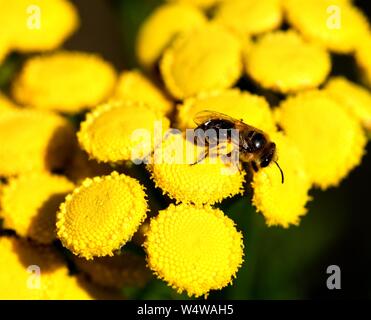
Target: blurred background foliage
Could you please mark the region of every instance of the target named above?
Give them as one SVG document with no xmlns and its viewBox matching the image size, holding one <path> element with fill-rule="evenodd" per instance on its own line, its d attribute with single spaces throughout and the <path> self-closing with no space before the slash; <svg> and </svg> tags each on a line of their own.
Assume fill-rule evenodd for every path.
<svg viewBox="0 0 371 320">
<path fill-rule="evenodd" d="M 367 150 L 368 154 L 364 157 L 362 166 L 356 168 L 340 186 L 326 191 L 315 190 L 310 193 L 316 199 L 309 204 L 308 214 L 302 219 L 300 226 L 287 229 L 266 226 L 263 217 L 252 207 L 248 196 L 226 200 L 220 206 L 237 224 L 238 228 L 243 232 L 245 245 L 245 261 L 232 285 L 220 291 L 211 293 L 208 299 L 291 299 L 314 298 L 371 298 L 371 212 L 369 198 L 371 194 L 371 148 L 369 143 Z M 138 68 L 134 50 L 137 31 L 142 22 L 162 1 L 156 0 L 73 0 L 79 11 L 82 23 L 79 31 L 66 42 L 64 48 L 69 49 L 97 52 L 113 63 L 118 70 Z M 144 289 L 126 288 L 122 290 L 127 298 L 151 299 L 185 299 L 186 295 L 179 295 L 160 280 L 153 280 Z M 12 78 L 25 57 L 12 53 L 0 68 L 0 88 L 6 91 Z M 333 74 L 344 74 L 349 78 L 357 82 L 354 64 L 351 58 L 336 55 L 333 59 L 334 67 Z M 342 290 L 328 290 L 326 286 L 326 269 L 331 264 L 339 265 L 342 273 Z M 369 0 L 355 1 L 370 17 Z M 247 80 L 243 80 L 240 85 L 244 87 Z"/>
</svg>

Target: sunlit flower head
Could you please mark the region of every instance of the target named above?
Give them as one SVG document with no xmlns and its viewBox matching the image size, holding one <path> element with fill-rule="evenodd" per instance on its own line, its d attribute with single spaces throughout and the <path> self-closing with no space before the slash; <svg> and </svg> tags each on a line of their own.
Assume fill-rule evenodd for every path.
<svg viewBox="0 0 371 320">
<path fill-rule="evenodd" d="M 358 44 L 369 33 L 369 28 L 367 19 L 360 10 L 349 1 L 341 0 L 313 0 L 309 1 L 293 0 L 282 1 L 286 11 L 288 22 L 304 35 L 308 39 L 316 41 L 332 51 L 339 53 L 349 53 L 355 49 Z"/>
<path fill-rule="evenodd" d="M 2 144 L 0 151 L 0 176 L 10 176 L 26 172 L 60 168 L 64 165 L 72 149 L 72 141 L 74 133 L 72 127 L 67 120 L 60 116 L 53 113 L 34 110 L 13 110 L 12 112 L 0 113 L 0 140 Z"/>
<path fill-rule="evenodd" d="M 112 93 L 116 80 L 116 74 L 111 64 L 101 58 L 97 55 L 89 53 L 61 51 L 52 54 L 37 56 L 27 60 L 15 82 L 13 84 L 12 92 L 15 99 L 20 104 L 40 109 L 46 109 L 69 113 L 75 113 L 87 108 L 90 108 L 103 101 Z"/>
<path fill-rule="evenodd" d="M 166 86 L 170 93 L 177 98 L 183 98 L 192 96 L 202 92 L 231 87 L 237 81 L 241 74 L 242 68 L 242 45 L 240 39 L 224 27 L 214 23 L 210 23 L 185 34 L 179 35 L 168 49 L 166 49 L 160 64 L 161 73 Z"/>
<path fill-rule="evenodd" d="M 168 136 L 166 140 L 156 149 L 154 163 L 148 166 L 156 186 L 162 189 L 163 192 L 178 202 L 191 203 L 198 205 L 207 204 L 213 204 L 221 201 L 226 198 L 242 193 L 245 172 L 237 168 L 232 163 L 226 164 L 220 157 L 206 158 L 196 163 L 201 157 L 201 153 L 205 151 L 204 147 L 195 145 L 180 134 L 174 134 Z"/>
<path fill-rule="evenodd" d="M 279 27 L 283 18 L 283 12 L 280 0 L 235 0 L 231 1 L 222 1 L 215 14 L 215 21 L 228 27 L 234 31 L 246 35 L 253 35 L 273 30 Z"/>
<path fill-rule="evenodd" d="M 153 67 L 159 60 L 163 52 L 171 43 L 176 35 L 182 32 L 188 31 L 205 23 L 206 22 L 206 18 L 201 11 L 194 7 L 183 3 L 172 3 L 160 6 L 155 10 L 151 14 L 144 22 L 139 31 L 137 39 L 136 49 L 138 60 L 144 67 L 149 68 Z"/>
<path fill-rule="evenodd" d="M 272 133 L 276 130 L 274 120 L 268 103 L 264 97 L 241 91 L 238 89 L 227 89 L 198 95 L 196 97 L 186 99 L 182 104 L 178 105 L 178 109 L 177 122 L 179 127 L 183 129 L 196 127 L 196 123 L 194 122 L 194 118 L 197 113 L 206 110 L 215 111 L 225 114 L 238 120 L 242 119 L 245 123 L 260 129 L 268 133 Z"/>
<path fill-rule="evenodd" d="M 74 187 L 73 183 L 62 176 L 53 175 L 46 173 L 32 173 L 13 178 L 9 180 L 8 184 L 4 186 L 2 194 L 0 197 L 2 209 L 0 215 L 3 219 L 3 226 L 8 229 L 15 230 L 17 234 L 23 237 L 30 238 L 37 242 L 45 244 L 50 243 L 56 238 L 55 229 L 56 213 L 60 204 L 68 193 L 72 191 Z"/>
<path fill-rule="evenodd" d="M 158 87 L 140 71 L 124 71 L 120 76 L 118 82 L 116 86 L 114 95 L 115 99 L 131 100 L 135 101 L 139 101 L 145 103 L 149 107 L 154 109 L 154 110 L 165 114 L 171 111 L 173 104 L 169 98 L 163 93 L 159 87 Z"/>
<path fill-rule="evenodd" d="M 0 36 L 0 65 L 5 59 L 5 58 L 9 52 L 10 48 L 9 47 L 9 41 L 7 36 L 3 33 Z"/>
<path fill-rule="evenodd" d="M 350 81 L 343 77 L 337 77 L 330 79 L 326 86 L 326 90 L 332 96 L 347 109 L 351 115 L 355 116 L 363 125 L 367 129 L 371 130 L 371 95 L 370 91 L 361 86 L 354 83 Z"/>
<path fill-rule="evenodd" d="M 264 216 L 269 226 L 278 225 L 286 227 L 292 224 L 298 225 L 300 216 L 304 215 L 307 211 L 305 207 L 309 199 L 308 192 L 311 186 L 310 180 L 306 172 L 304 160 L 298 148 L 286 137 L 282 133 L 278 133 L 272 136 L 272 141 L 276 142 L 278 153 L 278 162 L 284 173 L 284 183 L 282 183 L 280 171 L 274 163 L 254 174 L 252 184 L 254 190 L 253 199 L 253 203 L 256 207 Z"/>
<path fill-rule="evenodd" d="M 79 300 L 92 299 L 92 296 L 80 284 L 76 277 L 70 276 L 68 269 L 60 255 L 50 247 L 44 246 L 39 247 L 33 246 L 28 242 L 11 237 L 0 236 L 0 299 L 13 300 L 72 300 Z"/>
<path fill-rule="evenodd" d="M 77 11 L 70 1 L 64 0 L 21 0 L 11 1 L 1 0 L 0 5 L 1 9 L 0 16 L 1 21 L 6 28 L 2 31 L 9 37 L 9 44 L 12 49 L 24 52 L 35 51 L 40 51 L 56 49 L 77 29 L 79 22 Z"/>
<path fill-rule="evenodd" d="M 365 81 L 369 88 L 371 88 L 371 61 L 370 57 L 371 47 L 371 31 L 369 35 L 369 36 L 362 41 L 358 43 L 355 54 L 356 61 L 359 67 L 364 81 Z"/>
<path fill-rule="evenodd" d="M 0 93 L 0 112 L 7 111 L 11 111 L 17 108 L 17 105 L 10 100 L 6 95 L 1 92 Z"/>
<path fill-rule="evenodd" d="M 265 88 L 270 89 L 284 93 L 294 92 L 305 89 L 317 87 L 325 80 L 331 68 L 331 62 L 329 54 L 322 48 L 316 44 L 307 42 L 298 34 L 294 31 L 290 30 L 288 31 L 279 31 L 262 36 L 247 52 L 246 57 L 246 69 L 249 76 L 259 84 Z"/>
<path fill-rule="evenodd" d="M 152 150 L 154 143 L 154 131 L 157 124 L 161 125 L 160 136 L 169 126 L 169 121 L 162 113 L 158 112 L 139 101 L 133 101 L 123 100 L 121 101 L 111 101 L 96 108 L 88 114 L 85 121 L 81 123 L 80 131 L 78 133 L 78 139 L 81 147 L 93 158 L 99 161 L 106 162 L 119 162 L 131 159 L 135 150 L 140 149 L 137 156 L 144 159 Z M 137 129 L 144 131 L 136 131 Z M 136 136 L 135 132 L 139 133 Z"/>
<path fill-rule="evenodd" d="M 209 9 L 222 1 L 224 0 L 167 0 L 168 2 L 179 3 L 187 4 L 204 9 Z"/>
<path fill-rule="evenodd" d="M 145 219 L 147 210 L 146 195 L 143 188 L 138 181 L 123 174 L 113 172 L 111 175 L 85 179 L 81 186 L 77 188 L 70 194 L 66 198 L 65 202 L 61 204 L 60 209 L 57 215 L 57 234 L 63 245 L 76 255 L 89 259 L 108 255 L 112 256 L 114 251 L 117 250 L 127 242 Z"/>
<path fill-rule="evenodd" d="M 307 171 L 312 182 L 323 189 L 332 186 L 338 185 L 342 179 L 346 177 L 351 170 L 356 166 L 360 164 L 366 142 L 365 135 L 358 121 L 348 114 L 348 112 L 330 94 L 325 91 L 314 90 L 301 93 L 282 102 L 276 113 L 278 122 L 291 141 L 295 144 L 303 155 Z"/>
<path fill-rule="evenodd" d="M 148 264 L 158 277 L 162 279 L 179 292 L 186 291 L 189 296 L 196 296 L 207 295 L 210 290 L 220 289 L 230 284 L 243 260 L 243 245 L 241 233 L 237 231 L 232 220 L 224 215 L 221 210 L 208 207 L 198 208 L 182 204 L 177 206 L 171 204 L 166 210 L 160 211 L 159 215 L 151 220 L 150 226 L 144 246 L 147 253 Z"/>
</svg>

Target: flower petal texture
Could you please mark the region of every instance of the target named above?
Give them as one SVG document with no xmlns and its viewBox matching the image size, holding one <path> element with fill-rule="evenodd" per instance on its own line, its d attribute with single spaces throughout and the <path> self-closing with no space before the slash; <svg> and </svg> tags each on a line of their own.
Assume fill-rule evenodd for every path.
<svg viewBox="0 0 371 320">
<path fill-rule="evenodd" d="M 208 207 L 198 208 L 183 204 L 176 206 L 172 204 L 167 209 L 160 211 L 159 215 L 151 220 L 150 227 L 147 233 L 147 239 L 144 245 L 147 253 L 148 264 L 158 277 L 162 279 L 179 292 L 186 291 L 189 296 L 196 296 L 207 295 L 210 290 L 220 289 L 226 286 L 231 282 L 243 260 L 243 245 L 241 233 L 237 231 L 232 220 L 224 215 L 221 210 Z"/>
<path fill-rule="evenodd" d="M 87 108 L 90 108 L 104 101 L 112 93 L 116 80 L 116 73 L 111 65 L 100 57 L 94 54 L 71 51 L 59 51 L 52 54 L 37 56 L 28 60 L 23 67 L 17 79 L 13 84 L 12 92 L 15 99 L 20 104 L 40 109 L 54 110 L 67 113 L 75 113 Z"/>
<path fill-rule="evenodd" d="M 110 255 L 126 243 L 133 235 L 146 216 L 147 206 L 144 189 L 136 179 L 114 172 L 111 175 L 85 179 L 81 186 L 77 188 L 70 194 L 66 198 L 65 202 L 61 204 L 60 209 L 57 215 L 57 234 L 63 245 L 76 255 L 89 259 Z"/>
<path fill-rule="evenodd" d="M 152 164 L 148 166 L 156 186 L 162 189 L 165 194 L 179 202 L 197 204 L 195 205 L 213 204 L 221 201 L 226 198 L 242 193 L 245 172 L 239 169 L 231 163 L 227 164 L 219 157 L 206 158 L 196 164 L 196 162 L 201 157 L 200 153 L 205 151 L 203 146 L 196 146 L 190 141 L 181 135 L 177 134 L 171 134 L 155 151 L 155 158 Z"/>
<path fill-rule="evenodd" d="M 227 88 L 233 85 L 239 79 L 242 69 L 242 45 L 239 38 L 225 28 L 216 24 L 211 23 L 184 34 L 178 36 L 170 47 L 166 49 L 160 63 L 161 73 L 166 86 L 170 93 L 176 98 L 181 98 L 189 97 L 201 92 Z"/>
<path fill-rule="evenodd" d="M 315 90 L 301 93 L 282 102 L 280 106 L 277 110 L 277 119 L 279 124 L 290 139 L 298 148 L 304 157 L 306 168 L 312 182 L 323 189 L 338 185 L 342 179 L 346 177 L 353 168 L 360 164 L 366 142 L 364 133 L 359 123 L 352 117 L 347 112 L 334 98 L 324 91 Z"/>
<path fill-rule="evenodd" d="M 288 93 L 315 87 L 319 86 L 326 78 L 331 69 L 331 63 L 329 54 L 322 48 L 316 44 L 307 42 L 302 39 L 300 35 L 290 29 L 289 31 L 279 31 L 263 35 L 248 51 L 246 55 L 246 66 L 247 74 L 256 82 L 265 88 L 284 93 Z"/>
<path fill-rule="evenodd" d="M 269 226 L 278 225 L 288 228 L 291 224 L 298 225 L 300 216 L 304 215 L 307 211 L 305 206 L 309 199 L 308 193 L 311 186 L 310 180 L 306 171 L 304 159 L 297 147 L 285 136 L 281 132 L 272 136 L 272 141 L 276 142 L 278 153 L 278 162 L 284 173 L 284 183 L 281 183 L 281 175 L 279 170 L 274 163 L 254 174 L 252 184 L 254 191 L 252 202 L 255 206 L 264 216 Z"/>
<path fill-rule="evenodd" d="M 4 186 L 1 197 L 1 205 L 2 209 L 0 215 L 3 219 L 3 225 L 5 228 L 15 230 L 18 235 L 30 238 L 40 243 L 45 244 L 51 243 L 56 239 L 55 228 L 56 214 L 59 206 L 67 194 L 72 191 L 74 187 L 73 183 L 64 177 L 50 174 L 46 172 L 42 173 L 35 173 L 35 172 L 10 179 L 7 185 Z"/>
<path fill-rule="evenodd" d="M 160 113 L 155 111 L 143 103 L 138 101 L 128 101 L 112 101 L 98 107 L 87 115 L 86 120 L 81 123 L 80 131 L 78 133 L 78 139 L 81 147 L 93 158 L 99 161 L 106 162 L 118 162 L 131 159 L 136 153 L 138 158 L 144 158 L 152 151 L 155 137 L 155 128 L 159 128 L 160 136 L 169 126 L 169 120 Z"/>
</svg>

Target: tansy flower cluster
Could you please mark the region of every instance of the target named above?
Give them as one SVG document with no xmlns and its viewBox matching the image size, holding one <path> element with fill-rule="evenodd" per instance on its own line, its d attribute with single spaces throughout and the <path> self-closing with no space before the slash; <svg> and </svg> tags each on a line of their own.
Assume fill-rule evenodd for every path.
<svg viewBox="0 0 371 320">
<path fill-rule="evenodd" d="M 0 61 L 10 52 L 44 51 L 27 58 L 6 92 L 0 94 L 0 220 L 0 260 L 2 268 L 10 271 L 1 273 L 0 296 L 7 299 L 61 299 L 116 298 L 120 289 L 133 286 L 144 287 L 157 276 L 177 292 L 199 297 L 231 285 L 248 254 L 244 251 L 249 234 L 244 237 L 235 223 L 219 206 L 225 199 L 246 196 L 263 216 L 267 225 L 286 228 L 299 225 L 311 200 L 310 191 L 315 188 L 326 189 L 337 186 L 361 163 L 371 125 L 371 66 L 370 62 L 371 34 L 369 23 L 363 13 L 348 0 L 280 1 L 276 0 L 169 0 L 154 10 L 142 24 L 137 36 L 136 51 L 139 68 L 134 70 L 117 70 L 98 54 L 61 49 L 62 42 L 79 26 L 77 10 L 66 0 L 31 1 L 23 0 L 12 4 L 3 2 L 0 17 L 9 22 L 7 35 L 0 35 Z M 220 157 L 199 159 L 204 149 L 187 138 L 186 132 L 196 127 L 195 115 L 204 110 L 222 113 L 263 131 L 277 147 L 277 160 L 284 174 L 284 184 L 274 163 L 255 172 L 241 163 L 236 170 Z M 332 56 L 335 52 L 353 56 L 358 66 L 359 81 L 355 82 L 340 75 L 332 76 Z M 45 12 L 46 22 L 40 29 L 24 29 L 23 13 L 32 4 Z M 28 265 L 40 267 L 40 276 L 29 280 Z M 341 21 L 331 10 L 341 10 Z M 159 200 L 166 206 L 155 205 Z"/>
</svg>

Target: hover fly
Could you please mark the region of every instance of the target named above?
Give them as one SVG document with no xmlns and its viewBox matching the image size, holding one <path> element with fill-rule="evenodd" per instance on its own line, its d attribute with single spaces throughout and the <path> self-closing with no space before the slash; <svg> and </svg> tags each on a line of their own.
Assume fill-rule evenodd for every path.
<svg viewBox="0 0 371 320">
<path fill-rule="evenodd" d="M 238 120 L 224 114 L 212 111 L 205 110 L 196 114 L 194 120 L 197 125 L 195 129 L 195 141 L 200 138 L 200 134 L 202 134 L 205 142 L 205 146 L 218 145 L 221 139 L 225 141 L 231 142 L 234 147 L 236 147 L 239 152 L 239 160 L 250 165 L 256 173 L 261 168 L 267 167 L 271 162 L 275 163 L 280 171 L 282 183 L 284 182 L 284 175 L 282 170 L 277 162 L 276 148 L 276 144 L 270 141 L 267 135 L 262 131 L 256 128 L 246 124 L 242 120 Z M 211 138 L 203 133 L 210 129 L 214 130 L 217 132 L 221 131 L 225 134 L 221 136 L 219 134 Z M 197 163 L 204 159 L 208 154 L 209 147 L 207 148 L 203 157 L 197 160 Z M 236 139 L 233 139 L 232 131 L 235 130 L 238 132 Z"/>
</svg>

